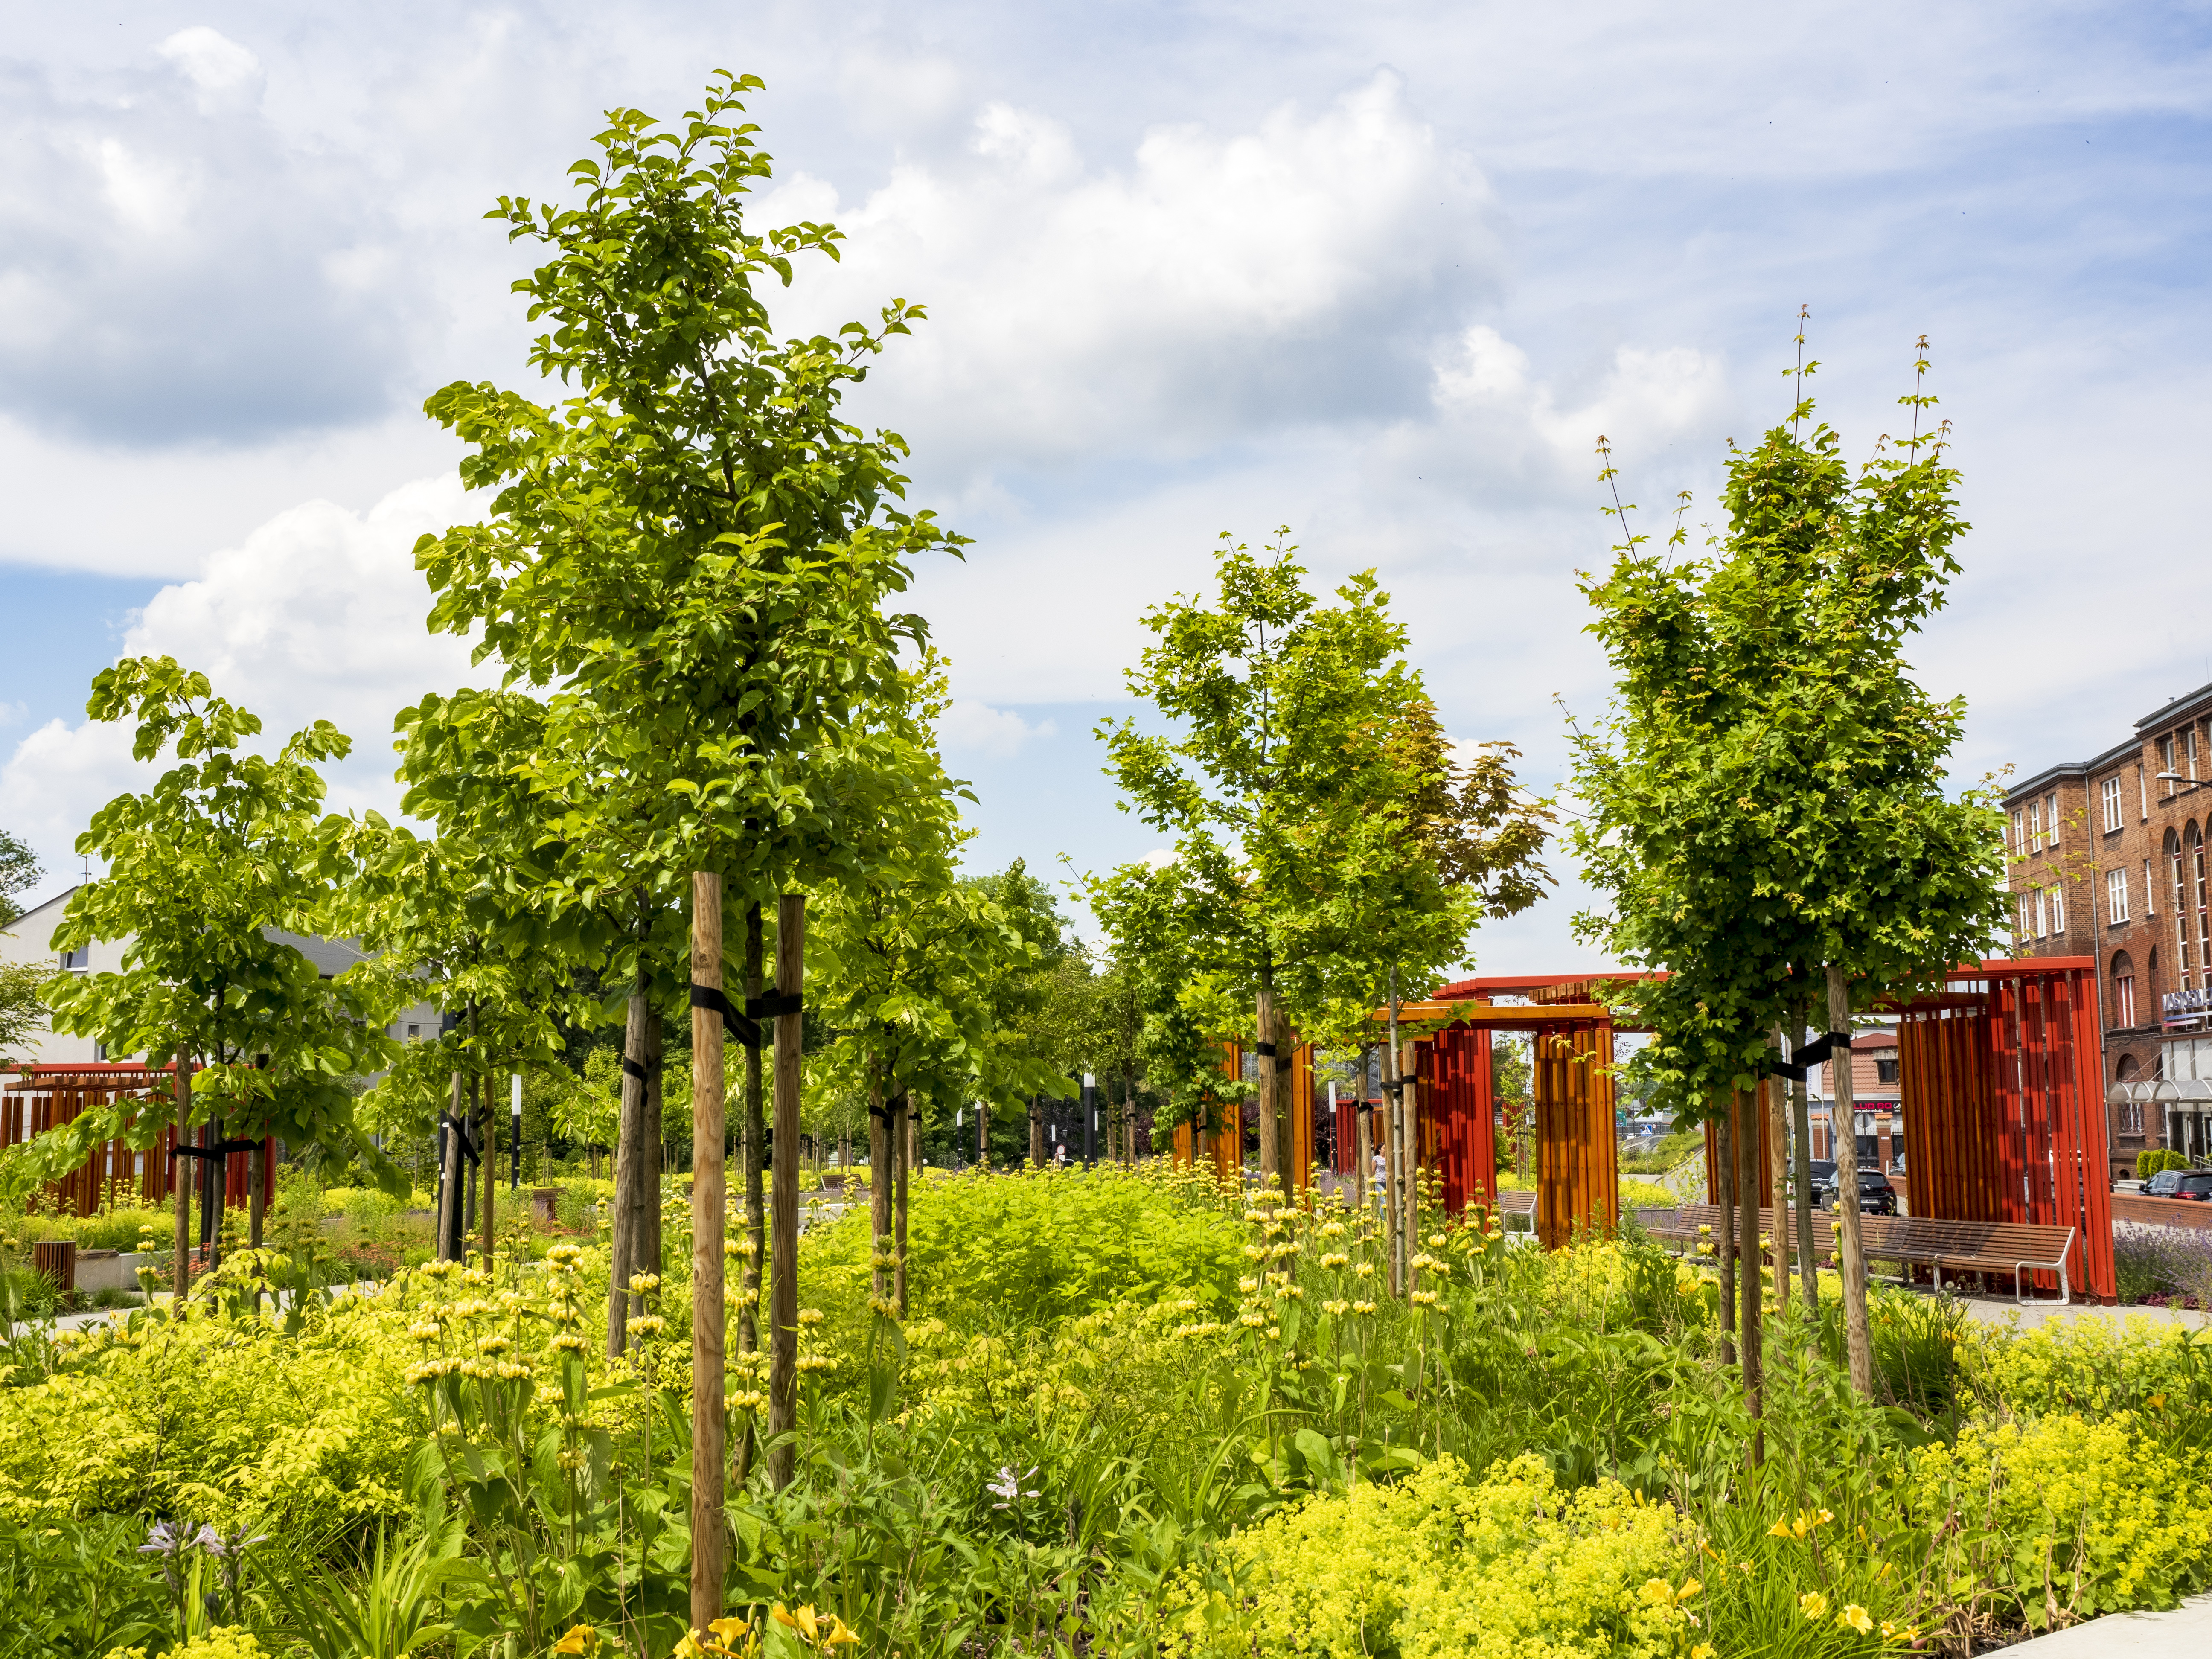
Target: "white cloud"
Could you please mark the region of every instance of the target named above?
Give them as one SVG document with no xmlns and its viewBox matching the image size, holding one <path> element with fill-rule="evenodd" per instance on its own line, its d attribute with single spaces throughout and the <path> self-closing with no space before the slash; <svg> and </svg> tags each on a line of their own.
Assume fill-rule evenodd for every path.
<svg viewBox="0 0 2212 1659">
<path fill-rule="evenodd" d="M 1125 161 L 1087 167 L 1067 127 L 1036 112 L 994 101 L 976 116 L 969 161 L 957 156 L 900 164 L 886 185 L 848 205 L 818 178 L 794 177 L 756 210 L 779 218 L 835 216 L 849 238 L 841 265 L 808 272 L 792 307 L 810 327 L 867 314 L 893 293 L 927 302 L 931 320 L 891 349 L 866 403 L 869 413 L 910 431 L 927 422 L 934 465 L 987 470 L 1103 452 L 1182 455 L 1256 427 L 1418 404 L 1423 334 L 1445 296 L 1486 288 L 1498 268 L 1490 191 L 1479 170 L 1413 111 L 1399 76 L 1383 71 L 1316 112 L 1284 104 L 1243 132 L 1191 122 L 1152 127 Z"/>
<path fill-rule="evenodd" d="M 252 51 L 210 27 L 198 26 L 180 30 L 161 41 L 157 48 L 159 54 L 176 65 L 207 100 L 222 99 L 258 88 L 264 80 L 261 62 Z"/>
<path fill-rule="evenodd" d="M 953 701 L 940 720 L 939 735 L 949 754 L 973 754 L 994 758 L 1010 758 L 1030 741 L 1056 736 L 1056 727 L 1049 719 L 1032 724 L 1011 709 L 1001 709 L 969 698 Z"/>
<path fill-rule="evenodd" d="M 331 809 L 397 808 L 390 731 L 395 713 L 425 692 L 489 679 L 488 671 L 470 669 L 466 642 L 426 633 L 428 588 L 413 566 L 411 547 L 419 535 L 474 516 L 457 483 L 424 482 L 402 486 L 364 513 L 313 501 L 276 515 L 236 545 L 213 555 L 202 578 L 160 589 L 125 635 L 123 655 L 167 654 L 207 674 L 216 692 L 258 714 L 269 747 L 318 718 L 328 718 L 355 740 L 351 758 L 330 770 Z M 54 885 L 78 867 L 70 848 L 97 807 L 122 790 L 145 787 L 159 769 L 132 761 L 127 726 L 52 720 L 23 738 L 0 771 L 0 799 L 7 803 L 11 826 L 37 848 Z"/>
</svg>

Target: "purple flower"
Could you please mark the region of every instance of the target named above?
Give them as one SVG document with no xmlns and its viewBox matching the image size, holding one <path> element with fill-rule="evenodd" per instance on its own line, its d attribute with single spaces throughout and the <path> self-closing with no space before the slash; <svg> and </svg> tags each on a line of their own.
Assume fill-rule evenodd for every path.
<svg viewBox="0 0 2212 1659">
<path fill-rule="evenodd" d="M 1010 1466 L 1001 1466 L 997 1481 L 987 1483 L 987 1488 L 1001 1499 L 992 1506 L 996 1510 L 1005 1510 L 1017 1499 L 1038 1496 L 1036 1490 L 1022 1491 L 1020 1482 L 1036 1476 L 1038 1469 L 1035 1466 L 1024 1474 L 1017 1477 Z"/>
<path fill-rule="evenodd" d="M 174 1527 L 168 1521 L 158 1521 L 149 1529 L 147 1542 L 139 1547 L 137 1553 L 174 1556 L 180 1547 Z"/>
</svg>

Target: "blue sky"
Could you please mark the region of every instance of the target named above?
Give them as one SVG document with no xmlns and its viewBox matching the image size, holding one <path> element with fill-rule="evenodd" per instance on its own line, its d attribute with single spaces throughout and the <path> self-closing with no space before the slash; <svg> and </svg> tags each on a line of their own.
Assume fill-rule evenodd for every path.
<svg viewBox="0 0 2212 1659">
<path fill-rule="evenodd" d="M 966 563 L 924 573 L 919 597 L 954 665 L 949 758 L 980 794 L 973 859 L 1100 869 L 1158 844 L 1115 805 L 1089 732 L 1120 700 L 1146 605 L 1204 582 L 1217 532 L 1256 540 L 1286 521 L 1321 582 L 1376 566 L 1455 736 L 1520 743 L 1533 787 L 1554 787 L 1564 762 L 1559 699 L 1587 715 L 1607 696 L 1572 576 L 1606 554 L 1590 446 L 1606 432 L 1637 501 L 1711 495 L 1724 444 L 1779 417 L 1796 307 L 1809 304 L 1823 408 L 1860 453 L 1892 422 L 1923 332 L 1966 480 L 1968 570 L 1918 655 L 1931 685 L 1972 699 L 1960 779 L 2093 753 L 2169 696 L 2212 678 L 2202 509 L 2211 21 L 2203 5 L 82 5 L 19 20 L 0 48 L 0 477 L 11 510 L 0 520 L 0 821 L 34 837 L 58 879 L 87 814 L 133 775 L 122 734 L 83 726 L 83 683 L 122 649 L 171 651 L 284 727 L 327 714 L 359 740 L 332 788 L 340 806 L 391 805 L 383 737 L 398 707 L 470 674 L 465 652 L 422 635 L 412 538 L 474 514 L 420 401 L 456 377 L 521 384 L 525 324 L 507 288 L 521 258 L 480 216 L 500 191 L 550 194 L 610 104 L 677 112 L 717 65 L 765 76 L 754 112 L 780 165 L 759 214 L 836 219 L 851 238 L 842 266 L 805 274 L 782 314 L 797 328 L 866 314 L 890 294 L 925 300 L 933 320 L 872 378 L 860 410 L 913 441 L 916 496 L 977 540 Z M 1561 895 L 1478 941 L 1492 969 L 1583 964 Z"/>
</svg>

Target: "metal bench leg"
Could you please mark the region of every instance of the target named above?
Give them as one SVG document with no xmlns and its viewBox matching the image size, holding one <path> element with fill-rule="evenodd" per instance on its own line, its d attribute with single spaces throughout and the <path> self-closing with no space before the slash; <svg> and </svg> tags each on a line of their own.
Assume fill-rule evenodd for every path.
<svg viewBox="0 0 2212 1659">
<path fill-rule="evenodd" d="M 2015 1304 L 2026 1306 L 2045 1305 L 2063 1305 L 2070 1303 L 2070 1293 L 2063 1258 L 2055 1263 L 2015 1262 Z M 2025 1293 L 2023 1268 L 2030 1266 L 2037 1267 L 2040 1270 L 2055 1270 L 2061 1279 L 2060 1292 L 2057 1298 L 2029 1297 Z"/>
</svg>

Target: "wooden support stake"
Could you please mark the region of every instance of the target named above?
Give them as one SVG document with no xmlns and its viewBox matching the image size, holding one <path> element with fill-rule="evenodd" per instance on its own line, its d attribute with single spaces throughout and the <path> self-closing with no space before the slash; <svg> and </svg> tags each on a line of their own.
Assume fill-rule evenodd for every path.
<svg viewBox="0 0 2212 1659">
<path fill-rule="evenodd" d="M 795 1012 L 778 1015 L 775 1026 L 772 1195 L 773 1252 L 770 1318 L 769 1436 L 775 1443 L 769 1456 L 769 1480 L 777 1491 L 789 1486 L 795 1471 L 795 1445 L 787 1437 L 796 1431 L 797 1242 L 799 1200 L 799 1153 L 803 1014 Z M 786 894 L 779 899 L 776 947 L 777 992 L 795 1007 L 804 991 L 805 899 L 801 894 Z"/>
<path fill-rule="evenodd" d="M 720 1011 L 695 1005 L 692 1009 L 692 1385 L 690 1626 L 702 1634 L 721 1615 L 725 1557 L 726 1376 L 725 1326 L 726 1103 L 724 1081 L 724 1029 Z M 693 872 L 690 985 L 722 989 L 723 891 L 719 872 Z"/>
<path fill-rule="evenodd" d="M 1831 1054 L 1831 1120 L 1839 1202 L 1836 1229 L 1841 1261 L 1847 1354 L 1852 1386 L 1863 1398 L 1873 1398 L 1873 1378 L 1857 1176 L 1856 1138 L 1850 1050 L 1847 1048 Z M 1850 1030 L 1849 992 L 1843 968 L 1831 963 L 1826 969 L 1829 1030 L 1840 1034 Z"/>
<path fill-rule="evenodd" d="M 190 1204 L 192 1182 L 186 1171 L 197 1168 L 197 1161 L 180 1156 L 172 1160 L 170 1171 L 173 1198 L 173 1296 L 175 1308 L 181 1312 L 191 1283 Z M 188 1145 L 192 1088 L 192 1056 L 180 1050 L 176 1059 L 176 1146 L 180 1149 Z"/>
</svg>

